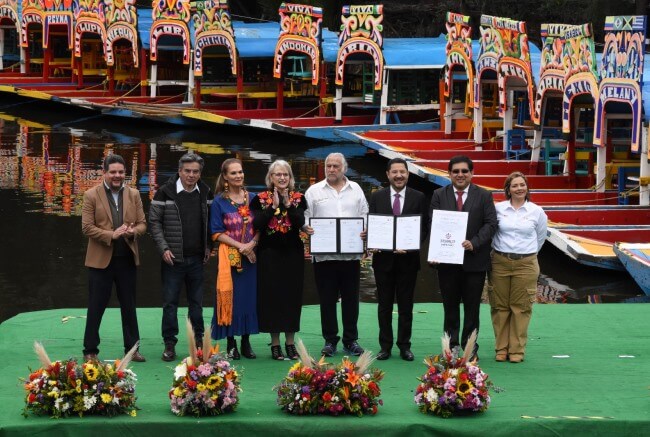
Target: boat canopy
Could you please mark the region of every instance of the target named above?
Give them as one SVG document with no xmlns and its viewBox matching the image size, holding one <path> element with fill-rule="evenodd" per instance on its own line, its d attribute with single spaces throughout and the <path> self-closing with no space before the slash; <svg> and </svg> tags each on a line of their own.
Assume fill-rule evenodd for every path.
<svg viewBox="0 0 650 437">
<path fill-rule="evenodd" d="M 138 24 L 137 22 L 138 37 L 140 41 L 141 47 L 146 50 L 150 50 L 150 35 L 151 29 L 153 22 L 152 12 L 152 8 L 146 8 L 138 7 L 137 12 Z"/>
<path fill-rule="evenodd" d="M 643 111 L 643 119 L 646 123 L 650 122 L 650 59 L 645 59 L 643 76 L 642 89 Z"/>
</svg>

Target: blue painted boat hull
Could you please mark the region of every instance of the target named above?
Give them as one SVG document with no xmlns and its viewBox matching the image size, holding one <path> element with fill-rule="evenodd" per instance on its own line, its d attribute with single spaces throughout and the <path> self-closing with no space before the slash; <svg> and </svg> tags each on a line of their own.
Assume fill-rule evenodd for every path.
<svg viewBox="0 0 650 437">
<path fill-rule="evenodd" d="M 650 296 L 650 258 L 647 253 L 643 252 L 641 248 L 645 248 L 646 252 L 650 247 L 650 243 L 646 244 L 636 244 L 616 243 L 613 248 L 617 256 L 630 274 L 644 292 L 645 294 Z"/>
</svg>

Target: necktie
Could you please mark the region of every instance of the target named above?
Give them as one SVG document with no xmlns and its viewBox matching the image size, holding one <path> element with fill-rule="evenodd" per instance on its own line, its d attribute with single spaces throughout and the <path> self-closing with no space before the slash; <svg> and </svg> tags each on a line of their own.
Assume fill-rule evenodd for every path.
<svg viewBox="0 0 650 437">
<path fill-rule="evenodd" d="M 396 193 L 392 207 L 393 211 L 393 215 L 397 216 L 401 214 L 400 199 L 400 194 L 398 193 Z"/>
<path fill-rule="evenodd" d="M 463 191 L 457 191 L 456 194 L 457 194 L 457 198 L 456 202 L 457 208 L 458 211 L 462 211 L 463 205 L 463 200 L 462 195 L 463 197 Z"/>
</svg>

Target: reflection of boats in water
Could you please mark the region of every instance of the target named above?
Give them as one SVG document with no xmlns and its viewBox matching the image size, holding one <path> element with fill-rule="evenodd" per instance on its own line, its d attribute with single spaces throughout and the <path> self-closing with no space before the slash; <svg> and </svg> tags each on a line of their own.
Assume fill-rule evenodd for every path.
<svg viewBox="0 0 650 437">
<path fill-rule="evenodd" d="M 619 297 L 624 293 L 630 296 L 636 296 L 636 288 L 632 282 L 626 279 L 594 285 L 586 285 L 574 288 L 568 285 L 561 284 L 552 278 L 544 274 L 540 274 L 538 281 L 536 298 L 538 303 L 566 303 L 570 301 L 580 301 L 590 303 L 603 303 L 602 298 L 608 296 Z"/>
<path fill-rule="evenodd" d="M 641 288 L 646 295 L 650 296 L 650 243 L 639 243 L 635 244 L 629 243 L 616 243 L 614 246 L 614 251 L 623 265 Z"/>
</svg>

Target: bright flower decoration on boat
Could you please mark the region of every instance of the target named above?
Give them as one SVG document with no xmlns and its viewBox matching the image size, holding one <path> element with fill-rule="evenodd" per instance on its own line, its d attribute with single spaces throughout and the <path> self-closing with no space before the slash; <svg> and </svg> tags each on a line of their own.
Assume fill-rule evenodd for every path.
<svg viewBox="0 0 650 437">
<path fill-rule="evenodd" d="M 193 338 L 191 323 L 188 327 L 188 337 L 192 336 L 190 343 L 190 355 L 177 365 L 174 372 L 172 387 L 169 392 L 171 411 L 178 416 L 192 415 L 197 417 L 204 416 L 213 416 L 234 411 L 239 403 L 238 394 L 241 390 L 240 385 L 240 375 L 227 359 L 225 354 L 219 352 L 218 345 L 212 347 L 209 335 L 209 330 L 206 330 L 202 348 L 196 349 Z"/>
<path fill-rule="evenodd" d="M 453 351 L 449 349 L 449 337 L 443 337 L 443 354 L 431 356 L 424 360 L 428 367 L 426 373 L 419 379 L 420 383 L 417 387 L 414 400 L 421 412 L 434 414 L 443 417 L 449 417 L 462 412 L 483 412 L 487 410 L 491 401 L 488 390 L 494 386 L 488 379 L 488 375 L 481 370 L 476 363 L 468 360 L 469 351 L 473 350 L 473 341 L 468 343 L 466 356 L 460 356 L 456 347 Z"/>
<path fill-rule="evenodd" d="M 274 388 L 278 395 L 277 402 L 280 407 L 289 414 L 302 415 L 324 414 L 337 416 L 347 414 L 361 416 L 368 414 L 375 415 L 378 410 L 378 406 L 384 404 L 379 397 L 381 393 L 379 383 L 383 377 L 383 372 L 377 369 L 369 370 L 369 366 L 373 360 L 369 352 L 365 353 L 354 364 L 345 357 L 341 364 L 335 365 L 324 362 L 324 358 L 317 362 L 309 356 L 301 341 L 297 345 L 301 360 L 290 369 L 288 374 L 279 385 Z"/>
<path fill-rule="evenodd" d="M 137 379 L 135 373 L 126 367 L 130 359 L 130 353 L 123 359 L 111 363 L 96 361 L 97 360 L 80 363 L 74 359 L 51 362 L 39 343 L 35 347 L 43 366 L 32 372 L 27 379 L 23 379 L 26 394 L 23 415 L 31 413 L 59 418 L 75 415 L 82 416 L 91 414 L 109 416 L 123 414 L 136 415 L 135 397 L 135 386 Z"/>
</svg>

